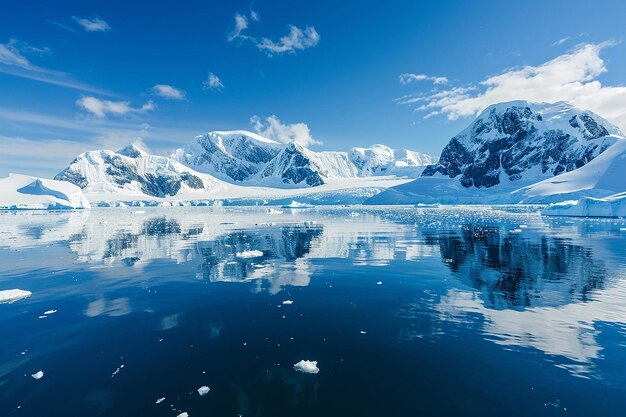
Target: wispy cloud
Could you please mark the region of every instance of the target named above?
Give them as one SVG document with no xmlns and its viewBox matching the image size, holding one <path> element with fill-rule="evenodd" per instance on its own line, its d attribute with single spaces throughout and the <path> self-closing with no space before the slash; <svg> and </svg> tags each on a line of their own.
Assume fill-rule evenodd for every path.
<svg viewBox="0 0 626 417">
<path fill-rule="evenodd" d="M 130 114 L 144 113 L 155 109 L 155 104 L 150 100 L 140 107 L 132 107 L 129 101 L 117 101 L 103 100 L 90 96 L 83 96 L 75 102 L 77 106 L 99 118 L 104 118 L 110 115 L 121 116 Z"/>
<path fill-rule="evenodd" d="M 559 46 L 563 44 L 569 40 L 570 40 L 571 37 L 568 36 L 560 39 L 552 43 L 552 46 Z"/>
<path fill-rule="evenodd" d="M 0 43 L 0 73 L 2 73 L 55 85 L 94 93 L 110 95 L 110 93 L 96 87 L 81 83 L 73 79 L 69 74 L 35 65 L 27 58 L 26 54 L 31 54 L 35 53 L 39 55 L 52 53 L 48 47 L 34 47 L 26 43 L 18 41 L 14 39 L 10 39 L 7 43 Z"/>
<path fill-rule="evenodd" d="M 255 115 L 251 117 L 250 122 L 257 133 L 265 137 L 284 143 L 297 143 L 303 146 L 308 146 L 323 143 L 314 139 L 307 124 L 303 123 L 288 124 L 282 123 L 278 117 L 274 115 L 264 118 Z"/>
<path fill-rule="evenodd" d="M 49 19 L 48 22 L 64 30 L 74 33 L 76 33 L 76 30 L 62 23 L 52 20 Z"/>
<path fill-rule="evenodd" d="M 232 42 L 233 41 L 239 39 L 247 39 L 250 37 L 241 33 L 248 28 L 248 18 L 245 16 L 238 13 L 234 16 L 235 23 L 235 27 L 232 32 L 228 36 L 228 40 Z"/>
<path fill-rule="evenodd" d="M 160 97 L 171 100 L 183 100 L 186 98 L 186 94 L 184 91 L 174 87 L 170 85 L 158 84 L 150 88 L 150 91 L 154 94 Z"/>
<path fill-rule="evenodd" d="M 427 115 L 442 114 L 451 120 L 473 116 L 491 104 L 514 100 L 525 100 L 537 102 L 547 102 L 566 101 L 584 109 L 593 111 L 617 124 L 622 128 L 626 128 L 626 86 L 604 86 L 598 78 L 608 70 L 601 54 L 607 47 L 613 46 L 615 42 L 604 42 L 597 44 L 583 44 L 570 51 L 542 64 L 507 70 L 497 75 L 488 77 L 477 85 L 455 86 L 445 90 L 410 95 L 397 99 L 401 104 L 414 105 L 417 110 L 427 112 Z"/>
<path fill-rule="evenodd" d="M 71 16 L 85 31 L 90 32 L 106 32 L 111 29 L 110 25 L 102 19 L 98 18 L 82 18 L 75 16 Z"/>
<path fill-rule="evenodd" d="M 257 45 L 258 48 L 265 51 L 270 54 L 294 53 L 297 50 L 302 50 L 316 46 L 321 38 L 313 26 L 307 27 L 303 30 L 290 24 L 288 35 L 282 37 L 276 42 L 264 37 Z"/>
<path fill-rule="evenodd" d="M 446 77 L 436 76 L 431 76 L 424 74 L 404 73 L 399 75 L 399 79 L 400 83 L 404 84 L 408 84 L 415 81 L 430 81 L 436 84 L 445 84 L 449 81 Z"/>
<path fill-rule="evenodd" d="M 220 90 L 225 87 L 224 86 L 219 77 L 212 72 L 209 72 L 208 77 L 203 83 L 203 89 L 216 90 Z"/>
<path fill-rule="evenodd" d="M 227 37 L 230 42 L 237 40 L 249 40 L 260 50 L 265 52 L 269 55 L 288 53 L 294 53 L 299 50 L 302 50 L 316 46 L 319 42 L 320 36 L 313 26 L 308 26 L 302 29 L 294 25 L 288 25 L 289 33 L 276 41 L 270 39 L 266 37 L 259 39 L 244 33 L 249 27 L 249 19 L 257 22 L 260 20 L 257 12 L 251 10 L 250 17 L 237 13 L 234 18 L 235 22 L 235 26 L 232 32 Z"/>
</svg>

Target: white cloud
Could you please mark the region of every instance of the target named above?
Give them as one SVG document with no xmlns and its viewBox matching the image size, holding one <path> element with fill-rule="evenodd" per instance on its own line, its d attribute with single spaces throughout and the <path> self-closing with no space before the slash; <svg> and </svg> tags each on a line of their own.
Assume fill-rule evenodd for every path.
<svg viewBox="0 0 626 417">
<path fill-rule="evenodd" d="M 273 115 L 264 119 L 255 115 L 249 120 L 256 132 L 265 137 L 284 143 L 289 143 L 293 142 L 306 147 L 312 145 L 321 144 L 321 142 L 313 138 L 308 125 L 304 123 L 286 124 L 282 123 L 277 116 Z"/>
<path fill-rule="evenodd" d="M 224 86 L 219 77 L 212 72 L 209 72 L 208 77 L 203 83 L 203 89 L 218 90 L 224 88 Z"/>
<path fill-rule="evenodd" d="M 317 45 L 320 39 L 320 37 L 314 27 L 307 27 L 303 30 L 293 25 L 289 25 L 289 34 L 280 38 L 279 42 L 275 42 L 267 38 L 263 38 L 257 45 L 258 48 L 267 52 L 270 54 L 280 54 L 288 52 L 294 53 L 297 50 L 303 50 Z"/>
<path fill-rule="evenodd" d="M 86 18 L 82 18 L 75 16 L 71 17 L 81 26 L 83 27 L 85 31 L 90 32 L 105 32 L 111 29 L 109 24 L 105 21 L 99 18 L 94 18 L 90 19 Z"/>
<path fill-rule="evenodd" d="M 600 54 L 606 48 L 612 46 L 612 41 L 598 44 L 588 44 L 580 45 L 573 50 L 540 65 L 507 70 L 497 75 L 488 77 L 477 86 L 469 85 L 433 92 L 403 97 L 397 100 L 402 104 L 415 105 L 417 110 L 445 114 L 450 120 L 473 116 L 491 104 L 515 100 L 526 100 L 536 102 L 549 102 L 566 101 L 578 107 L 592 111 L 617 124 L 622 129 L 626 128 L 626 86 L 605 86 L 597 78 L 608 70 Z"/>
<path fill-rule="evenodd" d="M 235 14 L 235 27 L 232 32 L 228 35 L 228 41 L 232 42 L 237 39 L 245 40 L 249 40 L 255 44 L 259 50 L 265 51 L 270 55 L 277 54 L 290 53 L 316 46 L 320 40 L 320 36 L 314 27 L 307 26 L 304 30 L 294 25 L 288 25 L 289 33 L 276 41 L 264 37 L 260 39 L 242 33 L 249 28 L 249 19 L 256 22 L 260 20 L 258 13 L 252 9 L 250 12 L 250 18 L 239 13 Z"/>
<path fill-rule="evenodd" d="M 233 41 L 236 39 L 246 39 L 250 37 L 242 34 L 242 32 L 248 28 L 248 20 L 246 16 L 239 14 L 235 14 L 235 27 L 233 31 L 228 35 L 228 40 Z"/>
<path fill-rule="evenodd" d="M 176 88 L 170 85 L 157 84 L 150 88 L 150 91 L 154 94 L 163 98 L 173 100 L 184 100 L 186 95 L 184 91 Z"/>
<path fill-rule="evenodd" d="M 569 36 L 567 37 L 562 38 L 557 41 L 556 41 L 551 45 L 554 46 L 559 46 L 565 43 L 566 42 L 571 38 Z"/>
<path fill-rule="evenodd" d="M 408 84 L 415 81 L 430 81 L 436 84 L 444 84 L 448 83 L 448 79 L 446 77 L 430 76 L 423 74 L 404 73 L 399 76 L 400 83 L 404 84 Z"/>
<path fill-rule="evenodd" d="M 132 108 L 129 101 L 118 101 L 116 102 L 108 100 L 103 100 L 90 96 L 84 96 L 76 101 L 77 105 L 86 111 L 100 118 L 104 118 L 109 114 L 118 116 L 135 113 L 141 113 L 153 110 L 155 106 L 153 102 L 149 101 L 139 108 Z"/>
</svg>

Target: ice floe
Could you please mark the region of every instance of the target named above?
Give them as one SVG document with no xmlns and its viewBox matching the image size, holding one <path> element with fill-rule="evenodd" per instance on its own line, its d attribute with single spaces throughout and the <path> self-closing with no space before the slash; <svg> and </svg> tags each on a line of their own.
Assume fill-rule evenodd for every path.
<svg viewBox="0 0 626 417">
<path fill-rule="evenodd" d="M 284 305 L 289 305 L 293 304 L 293 301 L 291 300 L 285 300 L 281 303 Z"/>
<path fill-rule="evenodd" d="M 18 289 L 11 289 L 9 290 L 4 290 L 0 291 L 0 303 L 11 303 L 29 297 L 33 294 L 29 291 Z"/>
<path fill-rule="evenodd" d="M 254 258 L 263 256 L 263 252 L 258 250 L 250 250 L 248 251 L 237 252 L 235 257 L 242 258 Z"/>
<path fill-rule="evenodd" d="M 207 395 L 210 390 L 211 389 L 207 386 L 203 386 L 199 388 L 198 387 L 198 391 L 197 389 L 199 395 L 202 396 Z"/>
<path fill-rule="evenodd" d="M 31 375 L 31 377 L 35 379 L 35 380 L 39 380 L 40 379 L 44 376 L 44 372 L 41 370 Z"/>
<path fill-rule="evenodd" d="M 296 371 L 300 372 L 312 374 L 316 374 L 320 371 L 317 365 L 317 361 L 302 360 L 295 364 L 294 365 L 293 367 Z"/>
</svg>

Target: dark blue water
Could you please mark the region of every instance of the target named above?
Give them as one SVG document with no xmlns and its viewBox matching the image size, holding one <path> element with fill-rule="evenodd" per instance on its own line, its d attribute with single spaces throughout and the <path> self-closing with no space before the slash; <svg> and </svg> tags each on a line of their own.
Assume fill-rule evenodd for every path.
<svg viewBox="0 0 626 417">
<path fill-rule="evenodd" d="M 626 223 L 622 220 L 543 218 L 532 208 L 355 209 L 327 208 L 270 214 L 261 208 L 167 208 L 134 210 L 104 209 L 81 213 L 0 213 L 0 290 L 18 288 L 33 292 L 32 297 L 0 306 L 0 416 L 176 416 L 184 412 L 191 416 L 626 416 Z M 317 360 L 318 374 L 299 373 L 292 366 L 301 360 Z M 262 251 L 262 256 L 247 258 L 236 255 L 246 251 Z M 197 394 L 200 386 L 211 387 L 207 396 Z M 37 381 L 30 376 L 41 369 L 45 375 Z"/>
</svg>

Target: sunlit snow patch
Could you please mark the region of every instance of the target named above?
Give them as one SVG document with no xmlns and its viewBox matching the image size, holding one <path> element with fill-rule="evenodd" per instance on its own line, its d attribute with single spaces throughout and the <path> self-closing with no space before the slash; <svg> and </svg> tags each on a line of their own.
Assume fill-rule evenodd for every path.
<svg viewBox="0 0 626 417">
<path fill-rule="evenodd" d="M 319 368 L 317 366 L 318 361 L 301 360 L 301 361 L 295 364 L 294 364 L 293 368 L 297 371 L 305 373 L 313 374 L 317 374 L 319 372 Z"/>
<path fill-rule="evenodd" d="M 263 252 L 258 250 L 251 250 L 249 251 L 237 252 L 235 257 L 242 258 L 252 258 L 259 257 L 263 256 Z"/>
<path fill-rule="evenodd" d="M 18 289 L 12 289 L 0 291 L 0 303 L 11 303 L 29 297 L 33 294 L 29 291 Z"/>
</svg>

